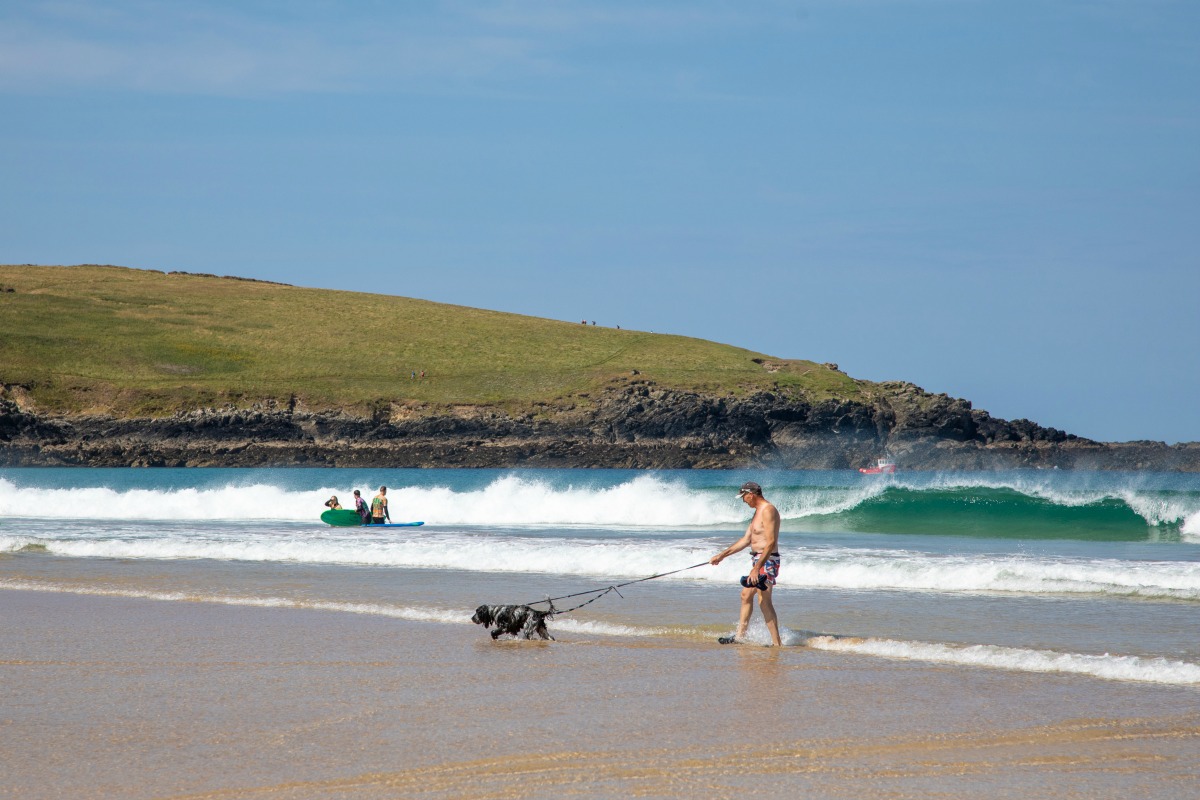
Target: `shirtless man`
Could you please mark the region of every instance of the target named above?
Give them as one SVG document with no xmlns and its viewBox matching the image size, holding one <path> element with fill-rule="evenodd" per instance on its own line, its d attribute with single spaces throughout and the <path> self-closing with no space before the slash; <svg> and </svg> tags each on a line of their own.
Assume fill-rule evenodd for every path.
<svg viewBox="0 0 1200 800">
<path fill-rule="evenodd" d="M 734 637 L 719 637 L 719 643 L 727 644 L 743 640 L 752 614 L 754 594 L 758 594 L 762 614 L 775 646 L 782 646 L 778 626 L 777 617 L 772 601 L 772 589 L 777 579 L 780 561 L 778 546 L 780 519 L 777 509 L 763 497 L 761 486 L 754 482 L 746 482 L 741 487 L 737 497 L 754 509 L 754 515 L 743 537 L 710 560 L 715 566 L 728 556 L 751 547 L 752 567 L 748 575 L 741 579 L 742 586 L 740 619 Z"/>
</svg>

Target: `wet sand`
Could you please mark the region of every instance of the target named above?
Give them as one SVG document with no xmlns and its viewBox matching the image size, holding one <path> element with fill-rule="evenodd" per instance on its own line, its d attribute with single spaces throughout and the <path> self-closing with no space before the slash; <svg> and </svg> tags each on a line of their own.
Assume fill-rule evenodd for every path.
<svg viewBox="0 0 1200 800">
<path fill-rule="evenodd" d="M 449 798 L 788 797 L 825 798 L 1192 798 L 1200 782 L 1200 693 L 1195 689 L 896 661 L 806 648 L 723 647 L 690 638 L 563 635 L 554 643 L 492 642 L 480 628 L 297 608 L 265 608 L 9 590 L 0 593 L 0 752 L 4 753 L 0 798 Z"/>
</svg>

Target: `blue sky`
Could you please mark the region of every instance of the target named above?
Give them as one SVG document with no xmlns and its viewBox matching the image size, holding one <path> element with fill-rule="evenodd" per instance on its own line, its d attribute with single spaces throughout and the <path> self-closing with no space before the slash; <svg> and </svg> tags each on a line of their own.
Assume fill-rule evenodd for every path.
<svg viewBox="0 0 1200 800">
<path fill-rule="evenodd" d="M 929 390 L 967 398 L 998 417 L 1026 418 L 1100 440 L 1200 441 L 1200 258 L 1200 3 L 1160 1 L 814 0 L 807 2 L 655 2 L 9 2 L 0 12 L 0 263 L 95 263 L 233 274 L 310 286 L 370 291 L 717 340 L 780 356 L 836 362 L 855 378 L 911 380 Z"/>
</svg>

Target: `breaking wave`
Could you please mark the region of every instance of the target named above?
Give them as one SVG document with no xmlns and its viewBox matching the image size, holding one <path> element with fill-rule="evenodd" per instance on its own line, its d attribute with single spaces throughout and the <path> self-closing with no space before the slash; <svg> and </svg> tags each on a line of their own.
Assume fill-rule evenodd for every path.
<svg viewBox="0 0 1200 800">
<path fill-rule="evenodd" d="M 767 493 L 784 517 L 784 530 L 804 530 L 967 535 L 994 538 L 1070 538 L 1103 541 L 1136 541 L 1164 533 L 1186 540 L 1200 540 L 1200 491 L 1145 489 L 1135 485 L 1069 489 L 1028 478 L 867 479 L 847 486 L 767 485 Z M 501 473 L 482 487 L 454 488 L 436 477 L 388 489 L 393 519 L 422 520 L 431 525 L 516 526 L 558 526 L 651 529 L 733 528 L 745 523 L 745 509 L 733 499 L 736 484 L 698 487 L 660 474 L 644 474 L 610 485 Z M 315 521 L 331 493 L 349 501 L 349 488 L 326 485 L 303 489 L 267 483 L 156 489 L 139 488 L 22 486 L 0 477 L 0 517 L 35 518 L 51 516 L 61 520 L 164 520 Z"/>
</svg>

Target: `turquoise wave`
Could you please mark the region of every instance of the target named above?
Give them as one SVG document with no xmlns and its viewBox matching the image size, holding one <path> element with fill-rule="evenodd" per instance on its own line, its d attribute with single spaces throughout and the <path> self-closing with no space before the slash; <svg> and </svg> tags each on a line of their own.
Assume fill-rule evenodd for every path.
<svg viewBox="0 0 1200 800">
<path fill-rule="evenodd" d="M 1142 492 L 1130 497 L 1102 496 L 1097 497 L 1045 496 L 1030 495 L 1013 488 L 972 487 L 938 488 L 913 488 L 894 485 L 843 510 L 813 513 L 792 519 L 787 527 L 826 531 L 944 535 L 1010 539 L 1076 539 L 1092 541 L 1125 541 L 1178 540 L 1188 518 L 1200 512 L 1200 494 L 1189 492 Z"/>
</svg>

